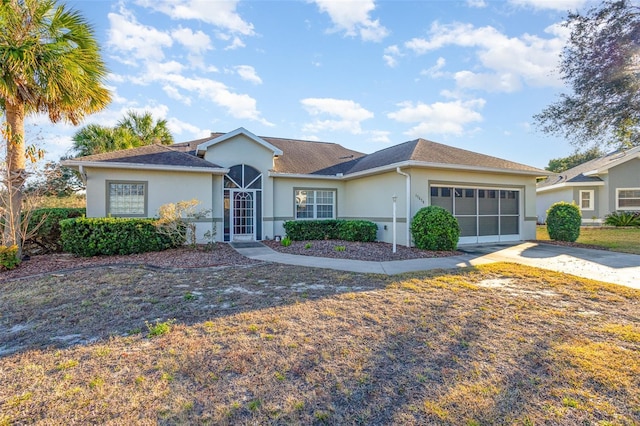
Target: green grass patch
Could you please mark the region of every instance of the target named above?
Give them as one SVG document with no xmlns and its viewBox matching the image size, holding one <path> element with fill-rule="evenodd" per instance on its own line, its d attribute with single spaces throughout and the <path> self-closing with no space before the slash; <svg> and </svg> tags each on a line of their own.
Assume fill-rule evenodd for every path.
<svg viewBox="0 0 640 426">
<path fill-rule="evenodd" d="M 620 228 L 587 226 L 583 226 L 580 231 L 580 235 L 576 241 L 576 243 L 596 246 L 615 251 L 634 254 L 640 254 L 640 228 Z M 537 226 L 536 239 L 543 241 L 550 241 L 546 226 Z"/>
</svg>

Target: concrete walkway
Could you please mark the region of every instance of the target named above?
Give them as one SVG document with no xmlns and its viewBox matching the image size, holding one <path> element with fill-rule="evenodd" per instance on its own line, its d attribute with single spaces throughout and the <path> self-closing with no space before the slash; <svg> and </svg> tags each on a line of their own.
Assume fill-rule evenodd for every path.
<svg viewBox="0 0 640 426">
<path fill-rule="evenodd" d="M 255 243 L 244 246 L 237 244 L 235 248 L 239 253 L 247 257 L 259 260 L 293 265 L 324 268 L 363 273 L 376 273 L 392 275 L 408 272 L 436 269 L 446 269 L 500 262 L 512 262 L 627 286 L 640 289 L 640 255 L 627 254 L 602 250 L 586 249 L 525 242 L 526 243 L 483 245 L 463 245 L 458 248 L 464 255 L 448 257 L 379 262 L 325 258 L 285 254 L 273 250 L 259 243 Z"/>
</svg>

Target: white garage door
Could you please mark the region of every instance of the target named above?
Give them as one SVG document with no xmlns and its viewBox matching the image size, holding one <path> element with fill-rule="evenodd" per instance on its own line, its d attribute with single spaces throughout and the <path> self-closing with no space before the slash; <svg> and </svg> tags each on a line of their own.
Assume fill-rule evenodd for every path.
<svg viewBox="0 0 640 426">
<path fill-rule="evenodd" d="M 508 241 L 516 241 L 521 240 L 520 229 L 520 191 L 512 189 L 502 189 L 471 187 L 437 186 L 433 185 L 430 191 L 431 204 L 445 208 L 455 216 L 461 228 L 459 244 Z"/>
</svg>

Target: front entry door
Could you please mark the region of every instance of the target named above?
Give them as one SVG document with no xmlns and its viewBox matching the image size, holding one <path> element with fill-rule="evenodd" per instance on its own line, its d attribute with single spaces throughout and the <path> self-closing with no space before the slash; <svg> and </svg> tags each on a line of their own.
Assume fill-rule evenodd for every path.
<svg viewBox="0 0 640 426">
<path fill-rule="evenodd" d="M 250 241 L 255 240 L 255 224 L 256 220 L 255 215 L 255 191 L 240 190 L 231 192 L 233 202 L 232 217 L 232 241 Z"/>
</svg>

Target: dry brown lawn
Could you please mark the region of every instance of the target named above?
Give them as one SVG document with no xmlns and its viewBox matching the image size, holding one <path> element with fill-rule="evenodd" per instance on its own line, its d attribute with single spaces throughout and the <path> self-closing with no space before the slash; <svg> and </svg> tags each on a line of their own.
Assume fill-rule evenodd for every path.
<svg viewBox="0 0 640 426">
<path fill-rule="evenodd" d="M 640 291 L 513 264 L 502 264 L 449 271 L 435 271 L 392 277 L 267 264 L 238 267 L 169 271 L 113 266 L 0 283 L 0 424 L 335 424 L 480 425 L 495 424 L 640 425 Z"/>
</svg>

